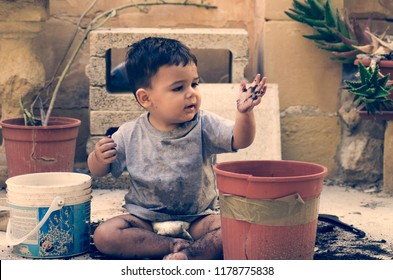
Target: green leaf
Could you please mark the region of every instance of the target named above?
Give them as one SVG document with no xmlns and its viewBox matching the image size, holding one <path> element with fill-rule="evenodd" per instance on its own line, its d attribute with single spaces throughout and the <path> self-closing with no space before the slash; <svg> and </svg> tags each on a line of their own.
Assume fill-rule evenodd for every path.
<svg viewBox="0 0 393 280">
<path fill-rule="evenodd" d="M 386 90 L 386 89 L 379 86 L 378 87 L 378 94 L 374 97 L 377 98 L 384 97 L 386 98 L 390 93 L 390 91 Z"/>
<path fill-rule="evenodd" d="M 312 16 L 312 11 L 310 7 L 310 6 L 307 5 L 297 0 L 294 0 L 293 3 L 293 7 L 297 10 L 302 12 L 308 15 L 308 16 Z"/>
<path fill-rule="evenodd" d="M 379 75 L 379 67 L 378 64 L 374 70 L 370 67 L 369 68 L 369 72 L 371 76 L 370 79 L 370 81 L 373 86 L 377 86 L 378 85 Z"/>
<path fill-rule="evenodd" d="M 348 23 L 350 21 L 346 21 L 345 17 L 342 15 L 338 9 L 336 9 L 336 24 L 338 32 L 340 32 L 343 36 L 347 38 L 354 39 L 350 34 Z"/>
<path fill-rule="evenodd" d="M 308 0 L 308 2 L 312 11 L 313 14 L 317 19 L 324 20 L 325 15 L 323 6 L 319 1 L 313 0 Z"/>
<path fill-rule="evenodd" d="M 320 34 L 315 34 L 311 35 L 303 35 L 303 37 L 311 40 L 325 40 L 325 36 L 324 36 Z"/>
<path fill-rule="evenodd" d="M 326 43 L 323 45 L 319 45 L 318 47 L 325 50 L 329 51 L 340 52 L 344 52 L 352 50 L 349 46 L 342 42 L 337 42 L 339 43 Z"/>
<path fill-rule="evenodd" d="M 296 14 L 291 13 L 287 11 L 284 11 L 285 14 L 293 20 L 297 21 L 301 23 L 304 23 L 303 17 L 300 16 Z"/>
<path fill-rule="evenodd" d="M 353 81 L 351 80 L 344 80 L 344 83 L 348 86 L 352 88 L 357 88 L 361 86 L 362 86 L 362 82 L 358 80 Z"/>
<path fill-rule="evenodd" d="M 327 0 L 325 6 L 325 17 L 326 25 L 330 27 L 336 27 L 336 22 L 333 11 L 331 7 L 330 0 Z"/>
<path fill-rule="evenodd" d="M 325 27 L 315 27 L 314 29 L 320 34 L 324 36 L 334 37 L 334 38 L 338 39 L 337 35 L 333 32 L 327 28 Z"/>
<path fill-rule="evenodd" d="M 325 28 L 325 22 L 324 20 L 320 20 L 307 18 L 302 18 L 303 22 L 311 26 L 312 27 L 318 27 Z"/>
<path fill-rule="evenodd" d="M 390 77 L 390 73 L 387 75 L 386 75 L 379 79 L 378 84 L 378 85 L 382 87 L 386 87 L 388 80 L 389 82 Z"/>
<path fill-rule="evenodd" d="M 358 65 L 359 72 L 360 74 L 360 78 L 363 84 L 365 84 L 369 81 L 370 77 L 370 74 L 365 66 L 360 62 Z"/>
<path fill-rule="evenodd" d="M 302 11 L 290 8 L 289 11 L 291 11 L 293 13 L 298 15 L 302 17 L 308 17 L 308 15 L 303 12 Z"/>
<path fill-rule="evenodd" d="M 350 89 L 349 88 L 349 92 L 355 95 L 359 95 L 364 96 L 364 94 L 367 94 L 368 97 L 367 91 L 369 90 L 369 86 L 366 84 L 364 84 L 364 85 L 358 88 Z"/>
</svg>

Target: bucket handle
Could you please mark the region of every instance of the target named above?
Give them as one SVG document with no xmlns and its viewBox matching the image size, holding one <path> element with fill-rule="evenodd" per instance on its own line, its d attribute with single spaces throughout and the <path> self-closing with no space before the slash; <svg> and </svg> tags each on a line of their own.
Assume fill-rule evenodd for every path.
<svg viewBox="0 0 393 280">
<path fill-rule="evenodd" d="M 22 243 L 30 237 L 38 232 L 39 230 L 47 220 L 51 214 L 55 211 L 60 210 L 64 205 L 64 200 L 62 197 L 56 196 L 53 200 L 48 210 L 44 216 L 41 220 L 30 233 L 21 238 L 15 239 L 12 238 L 12 234 L 11 217 L 9 220 L 7 226 L 6 236 L 6 240 L 8 245 L 13 246 L 18 245 Z"/>
</svg>

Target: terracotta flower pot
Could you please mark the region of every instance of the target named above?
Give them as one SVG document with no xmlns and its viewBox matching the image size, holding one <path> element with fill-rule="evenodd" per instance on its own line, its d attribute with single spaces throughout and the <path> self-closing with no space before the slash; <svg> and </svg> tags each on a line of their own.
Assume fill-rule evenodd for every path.
<svg viewBox="0 0 393 280">
<path fill-rule="evenodd" d="M 224 253 L 224 259 L 308 259 L 313 259 L 317 225 L 319 200 L 323 185 L 323 178 L 327 173 L 327 168 L 317 164 L 295 161 L 279 160 L 275 161 L 262 160 L 258 161 L 236 161 L 219 163 L 214 166 L 217 180 L 217 185 L 220 195 L 222 236 Z"/>
<path fill-rule="evenodd" d="M 52 117 L 47 127 L 39 126 L 24 126 L 24 118 L 19 118 L 3 120 L 0 123 L 4 140 L 8 172 L 8 177 L 11 177 L 24 174 L 43 172 L 73 172 L 76 143 L 79 128 L 81 121 L 77 119 L 61 117 Z"/>
<path fill-rule="evenodd" d="M 390 74 L 390 78 L 393 79 L 393 61 L 391 60 L 382 60 L 378 62 L 380 72 L 384 75 L 388 74 L 388 73 Z M 364 66 L 368 67 L 370 65 L 371 61 L 372 60 L 362 59 L 356 59 L 354 62 L 355 65 L 358 65 L 360 61 Z"/>
</svg>

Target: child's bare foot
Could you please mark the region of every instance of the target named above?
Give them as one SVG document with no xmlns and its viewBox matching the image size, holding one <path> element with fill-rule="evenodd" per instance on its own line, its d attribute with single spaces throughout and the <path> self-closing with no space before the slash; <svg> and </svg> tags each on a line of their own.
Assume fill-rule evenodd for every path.
<svg viewBox="0 0 393 280">
<path fill-rule="evenodd" d="M 171 253 L 163 257 L 165 258 L 162 259 L 167 260 L 186 260 L 188 259 L 186 254 L 181 252 L 183 250 L 192 244 L 188 241 L 183 239 L 177 238 L 173 241 L 171 248 Z"/>
<path fill-rule="evenodd" d="M 178 252 L 176 253 L 172 253 L 167 255 L 162 259 L 167 260 L 188 260 L 188 258 L 186 254 L 182 252 Z"/>
</svg>

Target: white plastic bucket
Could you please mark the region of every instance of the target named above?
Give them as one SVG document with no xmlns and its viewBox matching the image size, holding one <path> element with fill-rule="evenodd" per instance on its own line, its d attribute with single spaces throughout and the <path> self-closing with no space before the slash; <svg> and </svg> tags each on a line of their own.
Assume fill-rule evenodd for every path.
<svg viewBox="0 0 393 280">
<path fill-rule="evenodd" d="M 7 186 L 7 198 L 10 209 L 10 219 L 7 228 L 6 241 L 13 248 L 13 253 L 30 258 L 60 258 L 78 255 L 88 251 L 90 242 L 90 235 L 89 231 L 91 207 L 91 177 L 83 174 L 68 172 L 46 172 L 21 175 L 9 178 L 6 182 Z"/>
</svg>

